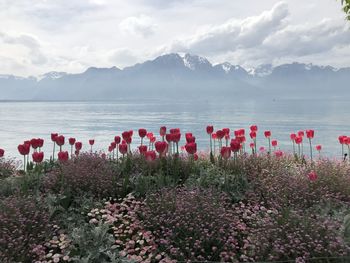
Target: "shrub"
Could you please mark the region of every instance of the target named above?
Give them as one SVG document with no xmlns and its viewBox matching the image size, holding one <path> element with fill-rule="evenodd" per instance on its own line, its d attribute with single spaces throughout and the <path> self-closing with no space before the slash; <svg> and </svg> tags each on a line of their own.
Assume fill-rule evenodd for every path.
<svg viewBox="0 0 350 263">
<path fill-rule="evenodd" d="M 32 257 L 31 250 L 37 245 L 44 243 L 47 239 L 52 229 L 46 209 L 42 206 L 40 201 L 31 196 L 24 197 L 12 196 L 13 197 L 8 197 L 0 201 L 0 257 L 3 262 L 8 262 L 12 263 L 17 262 L 32 262 Z"/>
<path fill-rule="evenodd" d="M 117 184 L 111 163 L 98 155 L 92 154 L 82 154 L 75 158 L 63 163 L 57 168 L 52 171 L 45 176 L 44 181 L 43 190 L 58 193 L 68 193 L 73 196 L 88 195 L 99 197 L 106 197 L 115 196 Z"/>
<path fill-rule="evenodd" d="M 155 241 L 159 247 L 160 251 L 167 253 L 173 259 L 180 261 L 231 261 L 237 258 L 238 248 L 242 238 L 239 233 L 239 229 L 245 227 L 227 206 L 229 203 L 229 197 L 224 194 L 218 194 L 210 190 L 190 189 L 179 189 L 177 190 L 163 190 L 158 194 L 153 194 L 146 199 L 147 207 L 142 211 L 142 216 L 145 227 L 153 233 L 156 238 Z"/>
<path fill-rule="evenodd" d="M 5 158 L 0 158 L 0 179 L 2 179 L 10 177 L 15 175 L 16 173 L 16 168 L 18 167 L 17 163 L 13 160 L 3 159 Z"/>
</svg>

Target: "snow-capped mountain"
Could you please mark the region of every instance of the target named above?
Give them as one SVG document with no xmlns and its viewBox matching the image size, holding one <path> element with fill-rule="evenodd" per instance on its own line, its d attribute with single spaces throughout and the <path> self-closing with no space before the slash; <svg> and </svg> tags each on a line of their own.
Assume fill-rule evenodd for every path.
<svg viewBox="0 0 350 263">
<path fill-rule="evenodd" d="M 230 98 L 250 98 L 254 96 L 272 96 L 276 97 L 291 96 L 328 97 L 338 93 L 345 97 L 350 97 L 349 83 L 350 79 L 350 68 L 336 69 L 330 66 L 319 66 L 310 64 L 294 63 L 281 65 L 274 67 L 270 65 L 262 65 L 253 69 L 245 69 L 238 65 L 233 65 L 227 62 L 213 65 L 204 57 L 187 54 L 182 55 L 173 53 L 160 56 L 152 60 L 122 69 L 116 67 L 108 68 L 101 68 L 91 67 L 79 74 L 68 74 L 64 72 L 50 72 L 36 78 L 25 78 L 8 75 L 0 75 L 0 99 L 32 99 L 55 100 L 110 100 L 120 98 L 152 98 L 157 97 L 162 98 L 198 97 L 217 98 L 221 97 Z"/>
</svg>

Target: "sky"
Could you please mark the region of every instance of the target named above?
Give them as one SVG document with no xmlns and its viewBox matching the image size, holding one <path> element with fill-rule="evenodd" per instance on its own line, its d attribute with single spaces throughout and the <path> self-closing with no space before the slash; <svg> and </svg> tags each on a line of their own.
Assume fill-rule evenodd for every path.
<svg viewBox="0 0 350 263">
<path fill-rule="evenodd" d="M 154 58 L 160 55 L 174 52 L 195 54 L 208 58 L 213 64 L 227 62 L 247 68 L 255 67 L 261 64 L 271 64 L 275 65 L 294 62 L 311 63 L 319 65 L 331 65 L 335 67 L 350 67 L 350 22 L 345 21 L 345 16 L 341 9 L 340 1 L 331 0 L 213 0 L 38 0 L 0 0 L 0 74 L 11 74 L 21 76 L 36 76 L 52 71 L 62 71 L 72 73 L 84 72 L 89 66 L 102 67 L 116 66 L 122 68 Z"/>
</svg>

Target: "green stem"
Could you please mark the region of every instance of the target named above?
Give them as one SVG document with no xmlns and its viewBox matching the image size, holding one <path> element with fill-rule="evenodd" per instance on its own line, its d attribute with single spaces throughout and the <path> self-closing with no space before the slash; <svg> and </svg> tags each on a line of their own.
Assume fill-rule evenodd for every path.
<svg viewBox="0 0 350 263">
<path fill-rule="evenodd" d="M 310 150 L 311 163 L 312 161 L 313 163 L 313 158 L 312 145 L 311 138 L 309 138 Z"/>
</svg>

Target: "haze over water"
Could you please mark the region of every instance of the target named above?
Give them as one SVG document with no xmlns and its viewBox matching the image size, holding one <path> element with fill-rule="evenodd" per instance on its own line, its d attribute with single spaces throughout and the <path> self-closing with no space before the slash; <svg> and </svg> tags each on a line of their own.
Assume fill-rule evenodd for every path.
<svg viewBox="0 0 350 263">
<path fill-rule="evenodd" d="M 215 130 L 228 127 L 232 132 L 236 129 L 243 128 L 249 129 L 250 125 L 257 124 L 259 128 L 258 141 L 258 147 L 263 146 L 267 147 L 267 142 L 263 135 L 263 131 L 268 129 L 272 131 L 272 138 L 277 140 L 282 151 L 293 151 L 289 137 L 290 133 L 308 129 L 315 129 L 314 145 L 323 144 L 323 154 L 331 157 L 340 155 L 339 135 L 350 135 L 350 127 L 348 102 L 344 100 L 279 100 L 211 101 L 204 100 L 188 101 L 180 99 L 176 101 L 156 100 L 137 101 L 133 100 L 125 100 L 102 102 L 0 102 L 0 147 L 5 149 L 7 157 L 21 157 L 17 151 L 17 145 L 25 140 L 38 137 L 45 139 L 44 149 L 47 159 L 52 153 L 52 143 L 50 139 L 51 132 L 55 132 L 65 135 L 66 141 L 65 150 L 69 150 L 68 137 L 74 137 L 83 142 L 83 151 L 89 151 L 88 139 L 95 139 L 94 149 L 107 151 L 108 146 L 115 136 L 126 130 L 134 129 L 133 148 L 139 143 L 138 128 L 145 128 L 158 136 L 160 126 L 164 125 L 170 128 L 180 127 L 183 135 L 181 145 L 184 145 L 184 132 L 192 132 L 197 139 L 198 149 L 203 150 L 209 150 L 209 140 L 205 130 L 208 124 L 214 125 Z M 310 152 L 307 143 L 304 147 L 305 154 Z M 250 142 L 249 131 L 246 135 L 248 142 Z"/>
</svg>

